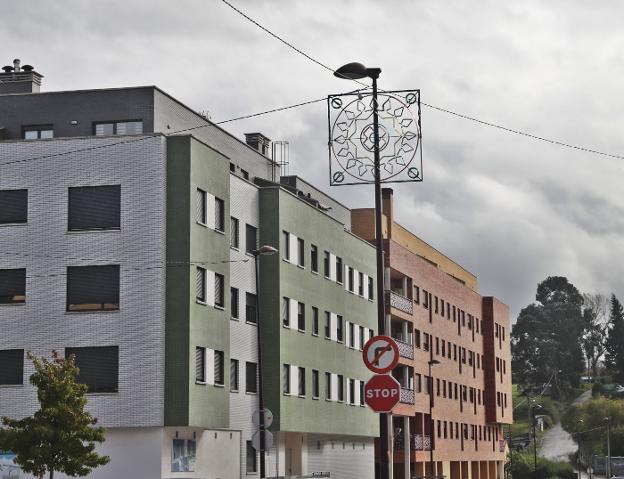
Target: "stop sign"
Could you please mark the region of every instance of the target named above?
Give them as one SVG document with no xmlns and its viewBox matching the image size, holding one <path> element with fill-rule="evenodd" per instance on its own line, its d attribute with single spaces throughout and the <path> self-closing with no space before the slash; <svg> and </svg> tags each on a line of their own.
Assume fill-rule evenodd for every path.
<svg viewBox="0 0 624 479">
<path fill-rule="evenodd" d="M 400 399 L 400 385 L 396 379 L 390 375 L 375 375 L 367 382 L 364 388 L 364 396 L 365 402 L 374 412 L 390 412 Z"/>
</svg>

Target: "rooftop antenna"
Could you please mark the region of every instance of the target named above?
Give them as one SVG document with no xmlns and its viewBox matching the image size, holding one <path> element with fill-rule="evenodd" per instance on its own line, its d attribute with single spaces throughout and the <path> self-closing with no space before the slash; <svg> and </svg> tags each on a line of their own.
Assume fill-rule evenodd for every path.
<svg viewBox="0 0 624 479">
<path fill-rule="evenodd" d="M 276 166 L 279 167 L 279 176 L 286 176 L 289 174 L 290 154 L 290 146 L 288 141 L 274 141 L 272 144 L 272 158 Z M 274 167 L 273 172 L 272 182 L 276 182 L 275 173 L 275 169 Z M 279 178 L 276 179 L 279 181 Z"/>
</svg>

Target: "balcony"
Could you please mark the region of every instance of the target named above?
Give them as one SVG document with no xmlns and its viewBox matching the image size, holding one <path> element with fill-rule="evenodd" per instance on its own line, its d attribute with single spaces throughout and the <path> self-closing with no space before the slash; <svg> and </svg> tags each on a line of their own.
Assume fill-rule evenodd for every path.
<svg viewBox="0 0 624 479">
<path fill-rule="evenodd" d="M 396 338 L 393 338 L 397 344 L 399 352 L 400 357 L 406 358 L 409 359 L 414 359 L 414 349 L 413 345 Z"/>
<path fill-rule="evenodd" d="M 408 298 L 397 293 L 393 291 L 387 291 L 388 301 L 390 306 L 403 312 L 409 314 L 413 314 L 413 302 Z"/>
<path fill-rule="evenodd" d="M 409 389 L 401 387 L 400 393 L 400 397 L 399 401 L 404 404 L 415 404 L 415 397 L 413 389 Z"/>
<path fill-rule="evenodd" d="M 418 451 L 423 450 L 427 451 L 431 449 L 431 439 L 429 435 L 413 434 L 411 437 L 411 450 L 416 450 Z"/>
</svg>

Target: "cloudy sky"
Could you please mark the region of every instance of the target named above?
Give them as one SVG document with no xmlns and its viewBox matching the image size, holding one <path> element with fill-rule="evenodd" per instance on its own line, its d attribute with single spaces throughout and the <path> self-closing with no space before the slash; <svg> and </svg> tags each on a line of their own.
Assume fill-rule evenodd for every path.
<svg viewBox="0 0 624 479">
<path fill-rule="evenodd" d="M 541 136 L 618 155 L 624 155 L 624 139 L 619 130 L 624 124 L 624 31 L 621 27 L 624 5 L 617 1 L 532 1 L 284 0 L 231 0 L 238 8 L 320 61 L 334 68 L 353 60 L 381 68 L 380 89 L 419 88 L 426 103 Z M 565 275 L 582 291 L 624 294 L 624 276 L 620 272 L 624 248 L 624 161 L 524 138 L 423 107 L 423 154 L 425 181 L 419 184 L 395 185 L 398 221 L 479 276 L 481 294 L 494 294 L 510 305 L 514 320 L 519 309 L 533 300 L 536 284 L 549 275 Z M 281 44 L 218 0 L 147 1 L 27 0 L 3 9 L 3 29 L 0 36 L 5 65 L 17 56 L 45 75 L 45 91 L 155 84 L 196 110 L 208 110 L 214 122 L 349 90 L 355 87 Z M 373 206 L 371 187 L 328 187 L 326 105 L 319 103 L 226 125 L 235 135 L 258 130 L 275 140 L 289 140 L 291 147 L 290 173 L 303 176 L 352 207 Z"/>
</svg>

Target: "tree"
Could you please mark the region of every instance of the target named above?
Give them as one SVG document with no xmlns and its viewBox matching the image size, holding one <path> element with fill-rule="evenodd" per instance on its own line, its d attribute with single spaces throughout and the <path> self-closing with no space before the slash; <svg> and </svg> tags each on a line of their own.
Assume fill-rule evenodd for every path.
<svg viewBox="0 0 624 479">
<path fill-rule="evenodd" d="M 605 364 L 612 372 L 614 380 L 621 383 L 624 382 L 624 310 L 622 305 L 614 294 L 611 295 L 611 304 L 609 322 L 609 329 L 606 342 L 606 347 Z"/>
<path fill-rule="evenodd" d="M 0 450 L 11 451 L 16 454 L 15 461 L 24 472 L 30 473 L 41 479 L 47 471 L 52 479 L 56 470 L 70 476 L 85 476 L 94 468 L 109 463 L 109 457 L 98 455 L 95 451 L 95 442 L 104 442 L 104 428 L 95 426 L 98 420 L 85 410 L 87 385 L 77 383 L 78 369 L 75 365 L 73 356 L 66 359 L 62 358 L 54 351 L 52 360 L 40 359 L 29 353 L 28 357 L 33 363 L 35 371 L 30 378 L 30 383 L 36 387 L 40 409 L 32 416 L 17 420 L 6 417 L 1 418 L 5 428 L 0 429 Z"/>
<path fill-rule="evenodd" d="M 564 277 L 553 276 L 547 278 L 538 285 L 536 295 L 537 302 L 527 306 L 521 311 L 517 321 L 512 330 L 512 369 L 515 381 L 526 386 L 540 386 L 552 380 L 553 392 L 558 395 L 561 389 L 579 385 L 581 374 L 584 368 L 583 352 L 579 340 L 583 331 L 583 323 L 581 313 L 583 298 L 577 289 Z"/>
<path fill-rule="evenodd" d="M 608 329 L 607 313 L 608 307 L 608 300 L 603 294 L 583 294 L 583 316 L 584 329 L 581 343 L 587 362 L 587 367 L 588 373 L 592 378 L 596 376 L 596 370 L 599 361 L 605 353 L 606 345 L 606 337 Z"/>
</svg>

